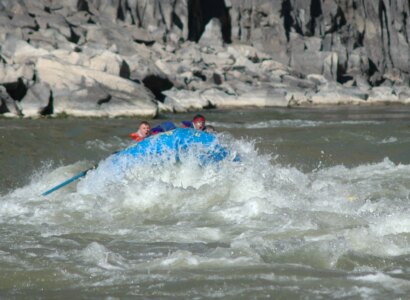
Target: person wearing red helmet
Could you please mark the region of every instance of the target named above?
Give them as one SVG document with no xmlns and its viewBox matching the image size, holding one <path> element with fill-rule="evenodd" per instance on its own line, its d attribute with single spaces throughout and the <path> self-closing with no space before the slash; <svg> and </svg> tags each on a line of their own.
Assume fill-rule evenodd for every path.
<svg viewBox="0 0 410 300">
<path fill-rule="evenodd" d="M 193 121 L 182 121 L 182 127 L 185 128 L 193 128 L 201 131 L 205 131 L 206 129 L 206 121 L 204 116 L 199 114 L 196 114 L 192 120 Z"/>
</svg>

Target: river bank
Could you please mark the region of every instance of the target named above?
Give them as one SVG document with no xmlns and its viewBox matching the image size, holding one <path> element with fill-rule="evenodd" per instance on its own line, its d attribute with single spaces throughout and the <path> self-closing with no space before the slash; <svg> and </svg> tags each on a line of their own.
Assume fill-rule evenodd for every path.
<svg viewBox="0 0 410 300">
<path fill-rule="evenodd" d="M 165 298 L 169 299 L 198 298 L 250 299 L 254 298 L 315 299 L 319 298 L 334 299 L 405 299 L 410 292 L 408 203 L 410 192 L 410 107 L 339 107 L 318 108 L 209 110 L 206 114 L 207 120 L 218 129 L 218 138 L 241 156 L 241 163 L 226 162 L 217 166 L 198 167 L 189 163 L 139 166 L 129 171 L 123 180 L 115 180 L 110 172 L 83 178 L 43 198 L 41 193 L 101 161 L 113 152 L 126 147 L 133 142 L 127 134 L 135 129 L 140 118 L 82 118 L 0 119 L 0 228 L 0 298 Z M 163 114 L 151 122 L 190 120 L 192 113 Z"/>
<path fill-rule="evenodd" d="M 296 1 L 291 5 L 289 1 L 230 1 L 114 1 L 104 4 L 86 0 L 61 4 L 48 1 L 12 1 L 2 0 L 0 16 L 0 114 L 9 117 L 29 117 L 63 115 L 86 117 L 138 116 L 152 118 L 164 113 L 176 113 L 214 108 L 326 106 L 339 105 L 385 105 L 410 103 L 409 70 L 409 6 L 385 3 L 377 9 L 372 1 L 365 1 L 353 7 L 349 4 L 316 1 L 310 6 L 302 1 Z M 390 23 L 379 22 L 380 18 L 395 21 Z M 309 12 L 309 18 L 300 17 Z M 397 16 L 407 16 L 403 20 Z"/>
</svg>

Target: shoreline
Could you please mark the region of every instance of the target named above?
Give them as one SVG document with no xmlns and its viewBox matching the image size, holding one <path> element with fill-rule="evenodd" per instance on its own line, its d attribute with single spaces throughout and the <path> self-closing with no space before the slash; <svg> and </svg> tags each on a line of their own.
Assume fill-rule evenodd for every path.
<svg viewBox="0 0 410 300">
<path fill-rule="evenodd" d="M 125 116 L 151 119 L 164 112 L 174 113 L 200 111 L 213 108 L 270 107 L 324 106 L 355 105 L 364 106 L 400 104 L 410 104 L 409 40 L 402 36 L 409 22 L 392 26 L 387 33 L 394 43 L 386 45 L 383 34 L 386 30 L 380 23 L 379 15 L 363 2 L 357 3 L 362 9 L 334 5 L 326 6 L 313 20 L 297 17 L 309 10 L 304 1 L 296 0 L 285 14 L 268 0 L 262 0 L 260 6 L 240 1 L 222 1 L 209 18 L 193 20 L 193 16 L 203 16 L 203 7 L 179 1 L 174 7 L 166 1 L 148 1 L 145 18 L 136 22 L 142 12 L 140 6 L 130 7 L 112 3 L 104 5 L 84 0 L 85 6 L 72 4 L 56 5 L 40 0 L 35 3 L 23 0 L 11 8 L 7 1 L 0 0 L 5 8 L 0 16 L 0 114 L 4 117 L 29 117 L 71 115 L 75 117 L 109 117 Z M 388 11 L 392 20 L 407 13 L 406 8 L 393 6 Z M 357 21 L 364 17 L 368 22 L 364 29 Z M 346 19 L 339 25 L 339 13 L 345 14 Z M 338 24 L 329 32 L 325 24 Z M 170 18 L 157 14 L 164 9 Z M 285 23 L 291 19 L 306 24 Z"/>
<path fill-rule="evenodd" d="M 147 120 L 151 121 L 156 120 L 162 120 L 166 115 L 170 120 L 173 116 L 178 117 L 186 115 L 189 116 L 199 113 L 205 115 L 214 113 L 229 112 L 255 112 L 255 113 L 267 111 L 281 111 L 281 112 L 301 110 L 322 112 L 348 110 L 361 110 L 378 111 L 386 109 L 386 113 L 391 109 L 400 109 L 404 108 L 410 111 L 410 107 L 409 103 L 393 102 L 382 103 L 373 104 L 339 104 L 335 105 L 331 104 L 307 105 L 290 106 L 286 107 L 276 106 L 271 106 L 263 107 L 248 105 L 250 106 L 230 107 L 221 107 L 209 109 L 195 110 L 180 112 L 160 112 L 154 117 L 149 118 L 139 115 L 128 115 L 102 116 L 98 115 L 80 116 L 65 114 L 66 113 L 43 116 L 23 116 L 0 114 L 0 120 L 62 120 L 66 119 L 93 120 L 93 119 L 98 120 L 105 119 L 109 120 L 130 119 Z"/>
</svg>

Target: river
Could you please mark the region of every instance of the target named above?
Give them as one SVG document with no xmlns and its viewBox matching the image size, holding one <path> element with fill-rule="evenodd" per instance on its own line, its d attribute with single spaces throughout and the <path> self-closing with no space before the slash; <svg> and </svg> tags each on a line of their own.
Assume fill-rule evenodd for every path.
<svg viewBox="0 0 410 300">
<path fill-rule="evenodd" d="M 209 123 L 217 128 L 219 139 L 241 156 L 241 162 L 226 161 L 220 164 L 200 167 L 194 163 L 150 165 L 139 166 L 116 183 L 110 180 L 110 174 L 91 174 L 45 197 L 41 193 L 97 163 L 114 152 L 133 144 L 127 135 L 135 129 L 140 120 L 129 118 L 101 119 L 79 119 L 67 118 L 28 120 L 0 119 L 0 299 L 122 299 L 126 298 L 187 299 L 406 299 L 410 293 L 410 107 L 388 107 L 354 107 L 274 109 L 210 110 L 204 113 Z M 164 115 L 152 122 L 189 120 L 193 114 Z"/>
</svg>

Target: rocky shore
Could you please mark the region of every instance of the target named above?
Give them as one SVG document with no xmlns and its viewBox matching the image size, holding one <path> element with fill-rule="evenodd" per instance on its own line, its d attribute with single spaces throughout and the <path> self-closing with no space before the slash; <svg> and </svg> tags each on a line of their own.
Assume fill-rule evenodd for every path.
<svg viewBox="0 0 410 300">
<path fill-rule="evenodd" d="M 181 112 L 214 108 L 332 105 L 410 104 L 410 1 L 366 0 L 308 0 L 112 0 L 108 1 L 88 0 L 55 1 L 51 0 L 0 0 L 0 115 L 14 117 L 36 117 L 44 115 L 101 116 L 133 116 L 154 117 L 161 112 Z"/>
</svg>

